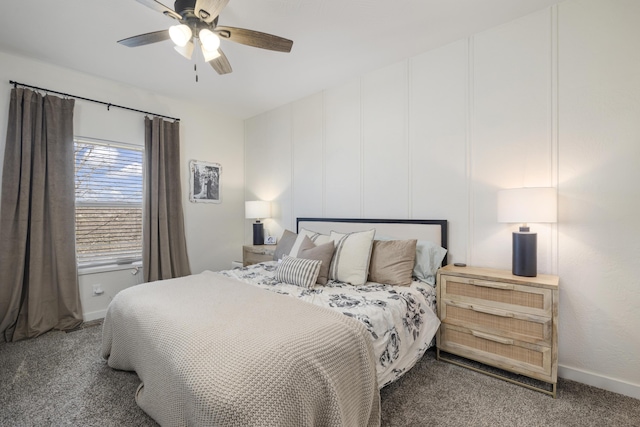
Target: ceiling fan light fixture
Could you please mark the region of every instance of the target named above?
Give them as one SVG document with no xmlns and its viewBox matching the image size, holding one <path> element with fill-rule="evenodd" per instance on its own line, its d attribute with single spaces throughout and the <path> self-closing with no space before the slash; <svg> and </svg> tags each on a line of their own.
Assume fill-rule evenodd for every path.
<svg viewBox="0 0 640 427">
<path fill-rule="evenodd" d="M 276 52 L 290 52 L 293 44 L 292 40 L 254 30 L 232 27 L 218 26 L 218 19 L 221 12 L 226 7 L 229 0 L 175 0 L 173 9 L 166 6 L 159 0 L 136 0 L 140 3 L 177 21 L 176 25 L 170 27 L 169 29 L 142 34 L 117 41 L 119 44 L 129 47 L 136 47 L 164 41 L 170 39 L 176 44 L 175 50 L 185 57 L 191 59 L 196 44 L 200 44 L 204 59 L 220 76 L 233 72 L 232 68 L 224 52 L 220 47 L 220 37 L 232 42 Z"/>
<path fill-rule="evenodd" d="M 218 36 L 207 28 L 200 30 L 199 34 L 199 38 L 204 50 L 212 53 L 217 51 L 220 45 L 220 40 Z"/>
<path fill-rule="evenodd" d="M 190 60 L 192 56 L 194 49 L 194 44 L 193 42 L 189 42 L 184 46 L 174 46 L 174 49 L 183 56 L 187 59 Z"/>
<path fill-rule="evenodd" d="M 187 25 L 183 24 L 175 25 L 169 28 L 169 34 L 172 41 L 179 47 L 184 47 L 191 40 L 192 36 L 192 31 Z"/>
</svg>

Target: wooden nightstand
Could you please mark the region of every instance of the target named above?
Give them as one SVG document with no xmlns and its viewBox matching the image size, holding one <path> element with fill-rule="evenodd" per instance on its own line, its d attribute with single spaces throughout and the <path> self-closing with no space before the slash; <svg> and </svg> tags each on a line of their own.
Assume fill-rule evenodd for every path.
<svg viewBox="0 0 640 427">
<path fill-rule="evenodd" d="M 272 261 L 276 245 L 244 245 L 243 248 L 243 266 L 247 266 L 249 265 L 267 261 Z"/>
<path fill-rule="evenodd" d="M 510 271 L 484 268 L 448 266 L 440 269 L 437 275 L 437 305 L 438 315 L 442 323 L 437 334 L 437 358 L 469 368 L 466 364 L 441 356 L 441 351 L 453 354 L 551 384 L 552 391 L 476 369 L 481 372 L 543 392 L 556 398 L 558 348 L 557 343 L 559 284 L 559 277 L 550 275 L 539 275 L 535 277 L 513 276 Z"/>
</svg>

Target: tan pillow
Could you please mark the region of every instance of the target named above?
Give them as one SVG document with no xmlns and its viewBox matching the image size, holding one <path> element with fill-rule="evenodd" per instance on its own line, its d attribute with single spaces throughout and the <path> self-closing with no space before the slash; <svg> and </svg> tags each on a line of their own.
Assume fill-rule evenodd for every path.
<svg viewBox="0 0 640 427">
<path fill-rule="evenodd" d="M 335 249 L 333 241 L 323 244 L 318 245 L 316 246 L 308 236 L 305 236 L 299 248 L 297 258 L 316 260 L 322 261 L 319 274 L 317 278 L 317 284 L 326 285 L 328 278 L 329 270 Z"/>
<path fill-rule="evenodd" d="M 407 286 L 411 285 L 416 252 L 417 240 L 389 240 L 387 241 L 375 240 L 373 244 L 368 280 L 379 283 L 392 285 Z"/>
</svg>

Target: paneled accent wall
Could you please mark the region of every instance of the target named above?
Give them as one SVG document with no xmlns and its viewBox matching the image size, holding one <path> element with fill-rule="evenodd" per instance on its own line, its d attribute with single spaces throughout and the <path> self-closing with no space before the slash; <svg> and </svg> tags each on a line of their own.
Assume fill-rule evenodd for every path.
<svg viewBox="0 0 640 427">
<path fill-rule="evenodd" d="M 556 71 L 552 68 L 551 9 L 523 17 L 515 22 L 477 35 L 470 39 L 472 64 L 471 89 L 471 192 L 473 199 L 473 219 L 470 243 L 472 250 L 471 262 L 475 265 L 497 267 L 510 265 L 511 246 L 504 243 L 506 227 L 496 221 L 496 195 L 499 188 L 555 186 L 553 170 L 557 165 L 552 162 L 551 95 L 551 76 Z M 539 259 L 538 271 L 555 274 L 549 263 L 551 225 L 532 224 L 532 230 L 538 233 Z"/>
<path fill-rule="evenodd" d="M 296 216 L 393 218 L 441 218 L 450 221 L 450 262 L 509 269 L 511 265 L 511 234 L 518 226 L 496 223 L 496 196 L 498 189 L 528 186 L 557 186 L 559 190 L 559 224 L 531 224 L 538 235 L 538 271 L 560 275 L 560 375 L 640 398 L 640 339 L 633 328 L 640 323 L 640 284 L 634 266 L 640 258 L 638 219 L 640 215 L 640 143 L 640 29 L 634 17 L 640 16 L 640 3 L 623 0 L 571 0 L 503 25 L 356 78 L 245 122 L 246 199 L 274 200 L 274 216 L 265 224 L 274 236 L 294 227 Z M 245 241 L 250 241 L 251 231 L 247 222 Z"/>
<path fill-rule="evenodd" d="M 246 121 L 246 165 L 247 200 L 264 199 L 274 201 L 274 216 L 265 223 L 272 235 L 279 236 L 285 228 L 294 229 L 296 216 L 448 219 L 451 227 L 449 260 L 493 267 L 510 266 L 511 232 L 517 227 L 496 223 L 496 192 L 500 188 L 555 185 L 551 120 L 552 67 L 551 10 L 547 9 L 506 25 L 383 68 Z M 551 225 L 542 225 L 536 229 L 539 233 L 540 271 L 551 273 Z M 246 239 L 251 239 L 248 223 Z"/>
<path fill-rule="evenodd" d="M 363 179 L 362 196 L 362 211 L 364 217 L 379 218 L 389 217 L 404 218 L 409 217 L 409 207 L 410 163 L 408 145 L 407 117 L 408 109 L 408 69 L 407 62 L 401 62 L 366 75 L 361 79 L 362 143 L 362 175 Z"/>
<path fill-rule="evenodd" d="M 468 40 L 464 40 L 410 59 L 408 64 L 410 73 L 408 126 L 409 134 L 409 153 L 411 176 L 410 190 L 411 218 L 441 218 L 449 220 L 451 255 L 449 260 L 466 261 L 470 259 L 467 242 L 469 234 L 470 208 L 470 160 L 469 151 L 471 142 L 469 121 L 470 115 L 469 101 L 470 61 Z"/>
<path fill-rule="evenodd" d="M 292 106 L 292 140 L 295 141 L 292 160 L 293 168 L 293 203 L 295 216 L 310 216 L 317 215 L 323 211 L 324 171 L 323 120 L 323 99 L 322 94 L 317 94 L 296 102 Z"/>
<path fill-rule="evenodd" d="M 640 254 L 640 80 L 640 25 L 640 1 L 603 1 L 589 0 L 563 3 L 559 11 L 559 124 L 560 193 L 559 266 L 561 278 L 567 285 L 561 289 L 561 331 L 560 360 L 563 364 L 625 381 L 624 389 L 615 391 L 640 397 L 640 335 L 637 330 L 640 323 L 640 280 L 638 273 Z M 582 377 L 580 372 L 567 372 L 569 377 L 580 381 Z"/>
<path fill-rule="evenodd" d="M 361 85 L 358 79 L 336 88 L 329 89 L 323 92 L 324 108 L 324 185 L 323 189 L 324 197 L 323 215 L 327 217 L 362 217 L 363 192 L 362 165 L 362 133 L 361 124 L 362 118 L 360 97 Z M 319 215 L 316 211 L 312 216 Z"/>
</svg>

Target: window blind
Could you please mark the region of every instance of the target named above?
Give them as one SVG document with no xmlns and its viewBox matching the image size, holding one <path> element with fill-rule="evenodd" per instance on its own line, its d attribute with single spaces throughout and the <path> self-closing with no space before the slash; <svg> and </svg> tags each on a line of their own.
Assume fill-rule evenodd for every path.
<svg viewBox="0 0 640 427">
<path fill-rule="evenodd" d="M 77 258 L 79 266 L 88 266 L 129 263 L 140 260 L 142 255 L 142 201 L 143 183 L 142 179 L 143 147 L 90 139 L 76 138 L 75 145 L 76 246 Z"/>
</svg>

